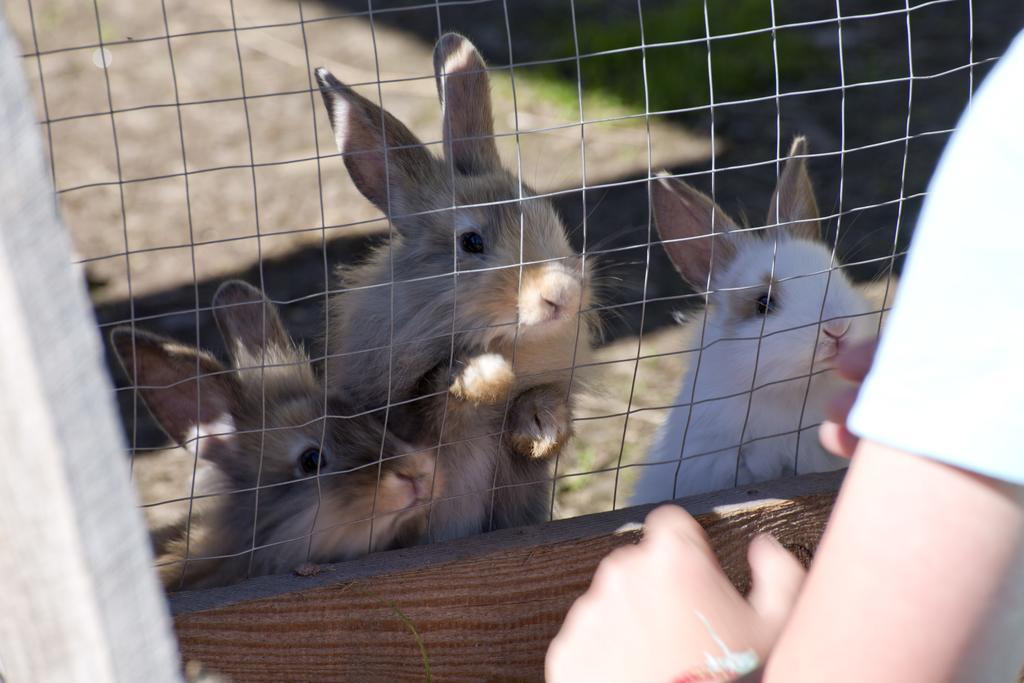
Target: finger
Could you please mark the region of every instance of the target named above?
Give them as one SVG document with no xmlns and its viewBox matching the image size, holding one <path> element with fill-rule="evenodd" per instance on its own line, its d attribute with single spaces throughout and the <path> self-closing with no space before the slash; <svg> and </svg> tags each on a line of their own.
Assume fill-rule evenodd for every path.
<svg viewBox="0 0 1024 683">
<path fill-rule="evenodd" d="M 568 676 L 563 674 L 568 668 L 565 663 L 567 658 L 564 653 L 566 648 L 563 646 L 561 633 L 552 640 L 545 655 L 545 675 L 544 680 L 550 683 L 561 683 L 562 681 L 569 680 Z"/>
<path fill-rule="evenodd" d="M 796 558 L 769 534 L 761 534 L 752 541 L 748 550 L 748 558 L 751 568 L 753 586 L 748 596 L 748 602 L 761 618 L 764 637 L 768 639 L 769 646 L 774 642 L 792 611 L 807 572 Z"/>
<path fill-rule="evenodd" d="M 549 683 L 559 683 L 577 680 L 586 661 L 581 662 L 580 649 L 578 643 L 581 635 L 573 625 L 567 619 L 559 632 L 549 645 L 545 657 L 545 680 Z M 582 634 L 585 638 L 588 634 Z"/>
<path fill-rule="evenodd" d="M 831 421 L 824 421 L 819 427 L 818 433 L 819 441 L 824 449 L 836 456 L 849 458 L 853 456 L 859 442 L 859 438 L 847 430 L 844 424 Z"/>
<path fill-rule="evenodd" d="M 836 368 L 841 376 L 854 381 L 862 381 L 867 374 L 872 364 L 879 340 L 871 340 L 852 345 L 840 353 L 836 359 Z"/>
<path fill-rule="evenodd" d="M 617 614 L 621 617 L 621 612 L 629 604 L 621 605 L 622 590 L 603 593 L 593 590 L 593 586 L 575 599 L 566 614 L 557 638 L 562 645 L 580 641 L 594 641 L 607 632 L 607 620 L 609 614 Z"/>
<path fill-rule="evenodd" d="M 601 560 L 593 577 L 589 589 L 585 595 L 617 594 L 623 587 L 629 583 L 632 566 L 636 564 L 636 558 L 640 552 L 639 548 L 634 545 L 627 545 L 615 549 Z"/>
<path fill-rule="evenodd" d="M 826 406 L 826 419 L 840 424 L 845 424 L 848 416 L 859 394 L 859 387 L 851 386 L 842 389 L 830 398 Z"/>
<path fill-rule="evenodd" d="M 664 543 L 677 544 L 681 541 L 703 552 L 712 553 L 710 543 L 702 526 L 687 512 L 680 506 L 669 504 L 660 506 L 647 515 L 644 525 L 644 542 L 650 544 L 659 544 Z"/>
<path fill-rule="evenodd" d="M 703 527 L 681 507 L 669 505 L 652 512 L 648 517 L 644 540 L 638 547 L 643 555 L 641 559 L 644 575 L 654 584 L 672 586 L 682 583 L 689 586 L 700 586 L 701 601 L 725 600 L 725 604 L 743 605 L 743 599 L 725 573 Z"/>
</svg>

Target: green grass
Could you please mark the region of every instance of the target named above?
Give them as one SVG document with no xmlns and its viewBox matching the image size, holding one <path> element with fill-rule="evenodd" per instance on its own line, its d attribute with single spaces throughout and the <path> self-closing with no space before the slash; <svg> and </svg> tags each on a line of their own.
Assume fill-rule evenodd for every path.
<svg viewBox="0 0 1024 683">
<path fill-rule="evenodd" d="M 638 17 L 618 16 L 605 19 L 586 18 L 576 22 L 580 54 L 586 54 L 685 41 L 691 42 L 582 58 L 578 67 L 584 93 L 584 106 L 625 108 L 632 112 L 649 111 L 675 110 L 706 105 L 710 100 L 704 8 L 704 2 L 681 0 L 675 3 L 643 10 L 643 41 Z M 775 89 L 775 62 L 772 33 L 764 33 L 720 39 L 711 42 L 711 68 L 716 102 L 772 95 Z M 711 35 L 720 36 L 771 27 L 770 5 L 762 0 L 708 0 L 708 19 Z M 787 78 L 798 79 L 813 71 L 822 52 L 801 35 L 792 31 L 777 32 L 779 72 Z M 535 70 L 535 80 L 546 80 L 545 93 L 564 106 L 578 107 L 576 60 L 546 65 Z M 559 48 L 561 54 L 574 54 L 572 26 L 567 22 L 549 21 L 540 28 L 537 37 Z M 585 114 L 592 119 L 597 113 L 593 110 Z M 644 87 L 646 73 L 647 93 Z"/>
<path fill-rule="evenodd" d="M 570 80 L 555 72 L 547 71 L 542 73 L 517 71 L 515 76 L 517 96 L 539 102 L 556 110 L 558 118 L 565 121 L 578 121 L 580 117 L 580 94 L 575 77 Z M 629 112 L 624 103 L 612 93 L 601 90 L 596 90 L 583 93 L 583 107 L 588 117 L 621 115 Z M 511 81 L 505 74 L 497 73 L 491 76 L 492 89 L 501 97 L 511 99 Z"/>
</svg>

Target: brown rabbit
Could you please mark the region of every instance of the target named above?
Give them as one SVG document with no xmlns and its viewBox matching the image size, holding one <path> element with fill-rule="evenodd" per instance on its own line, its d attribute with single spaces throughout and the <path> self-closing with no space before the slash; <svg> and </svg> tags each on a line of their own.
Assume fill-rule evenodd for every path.
<svg viewBox="0 0 1024 683">
<path fill-rule="evenodd" d="M 181 519 L 177 532 L 157 547 L 161 580 L 169 590 L 226 584 L 250 576 L 288 571 L 305 562 L 341 561 L 377 549 L 415 542 L 424 534 L 431 488 L 437 496 L 443 489 L 443 478 L 435 472 L 435 451 L 431 448 L 418 451 L 385 431 L 376 416 L 341 417 L 354 411 L 333 398 L 325 405 L 324 387 L 315 377 L 306 354 L 289 338 L 274 307 L 253 287 L 238 281 L 223 284 L 214 297 L 214 315 L 231 354 L 232 365 L 227 368 L 207 353 L 149 333 L 120 327 L 112 332 L 112 343 L 125 369 L 160 426 L 208 470 L 196 490 L 191 519 Z"/>
<path fill-rule="evenodd" d="M 434 68 L 443 111 L 444 161 L 435 157 L 403 124 L 320 68 L 315 71 L 345 165 L 359 190 L 390 218 L 391 242 L 377 249 L 364 264 L 340 272 L 343 291 L 332 298 L 327 343 L 329 392 L 351 398 L 363 410 L 391 405 L 399 428 L 440 442 L 439 469 L 446 474 L 446 499 L 431 511 L 430 538 L 440 539 L 546 520 L 550 506 L 551 464 L 571 434 L 572 397 L 580 385 L 571 368 L 583 360 L 595 333 L 594 315 L 586 312 L 592 299 L 583 259 L 570 248 L 562 222 L 547 199 L 541 198 L 501 166 L 493 132 L 488 76 L 481 56 L 467 38 L 447 33 L 434 48 Z"/>
</svg>

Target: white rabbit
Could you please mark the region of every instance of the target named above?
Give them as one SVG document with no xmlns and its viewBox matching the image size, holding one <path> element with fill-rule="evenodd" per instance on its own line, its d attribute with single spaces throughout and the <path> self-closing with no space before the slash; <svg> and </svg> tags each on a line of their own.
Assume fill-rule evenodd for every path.
<svg viewBox="0 0 1024 683">
<path fill-rule="evenodd" d="M 816 426 L 823 420 L 827 400 L 845 382 L 831 367 L 836 354 L 848 345 L 877 334 L 881 307 L 876 290 L 855 286 L 832 259 L 830 248 L 822 240 L 818 209 L 804 158 L 808 147 L 801 136 L 794 141 L 772 197 L 768 216 L 767 229 L 738 230 L 735 222 L 708 197 L 680 180 L 663 176 L 652 186 L 654 215 L 664 247 L 683 279 L 699 292 L 708 291 L 707 306 L 685 323 L 686 349 L 694 349 L 678 396 L 640 470 L 632 504 L 651 503 L 804 473 L 845 468 L 847 461 L 827 453 L 818 442 Z"/>
</svg>

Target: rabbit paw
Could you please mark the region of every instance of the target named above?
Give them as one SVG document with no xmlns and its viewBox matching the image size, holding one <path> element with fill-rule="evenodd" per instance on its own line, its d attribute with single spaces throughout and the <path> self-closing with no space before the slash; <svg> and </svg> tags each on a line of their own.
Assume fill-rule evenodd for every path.
<svg viewBox="0 0 1024 683">
<path fill-rule="evenodd" d="M 494 353 L 486 353 L 471 358 L 455 377 L 450 387 L 450 392 L 458 398 L 476 403 L 493 404 L 503 402 L 514 384 L 515 376 L 510 364 L 502 355 Z"/>
<path fill-rule="evenodd" d="M 536 387 L 522 393 L 513 404 L 509 418 L 509 437 L 514 448 L 520 453 L 528 457 L 543 458 L 551 456 L 558 452 L 572 435 L 572 412 L 569 406 L 564 389 L 557 387 Z"/>
</svg>

